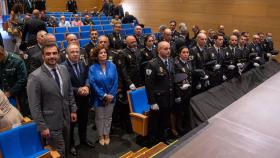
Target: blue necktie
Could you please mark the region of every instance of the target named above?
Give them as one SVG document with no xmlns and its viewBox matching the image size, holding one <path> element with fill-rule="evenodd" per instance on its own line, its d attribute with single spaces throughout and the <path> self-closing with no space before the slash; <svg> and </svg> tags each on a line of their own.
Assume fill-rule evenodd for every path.
<svg viewBox="0 0 280 158">
<path fill-rule="evenodd" d="M 74 65 L 74 66 L 77 78 L 81 77 L 80 76 L 80 72 L 78 67 L 78 63 L 76 63 L 72 65 Z"/>
</svg>

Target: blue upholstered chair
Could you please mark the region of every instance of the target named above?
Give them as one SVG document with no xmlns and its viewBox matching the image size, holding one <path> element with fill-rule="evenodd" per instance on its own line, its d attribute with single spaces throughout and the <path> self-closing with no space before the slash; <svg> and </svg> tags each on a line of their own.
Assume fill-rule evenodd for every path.
<svg viewBox="0 0 280 158">
<path fill-rule="evenodd" d="M 90 39 L 88 38 L 86 39 L 81 39 L 79 40 L 80 46 L 81 47 L 83 47 L 87 45 L 90 41 Z"/>
<path fill-rule="evenodd" d="M 152 29 L 150 28 L 143 28 L 143 32 L 145 35 L 150 34 L 152 34 Z"/>
<path fill-rule="evenodd" d="M 35 122 L 31 122 L 31 123 L 24 124 L 17 127 L 6 130 L 0 132 L 0 150 L 3 158 L 35 158 L 44 156 L 47 157 L 52 157 L 51 153 L 48 149 L 44 149 L 44 148 L 41 143 L 41 139 L 36 126 Z"/>
<path fill-rule="evenodd" d="M 70 26 L 72 27 L 68 27 L 68 32 L 79 32 L 80 31 L 78 26 Z"/>
<path fill-rule="evenodd" d="M 91 29 L 91 26 L 89 25 L 83 25 L 85 26 L 80 26 L 80 30 L 83 31 L 88 31 L 88 33 Z"/>
<path fill-rule="evenodd" d="M 82 31 L 84 32 L 80 32 L 80 39 L 90 38 L 90 32 L 88 31 Z"/>
<path fill-rule="evenodd" d="M 63 33 L 67 32 L 67 28 L 65 27 L 55 27 L 54 30 L 55 28 L 55 33 Z"/>
<path fill-rule="evenodd" d="M 130 109 L 130 114 L 132 126 L 133 131 L 138 134 L 142 136 L 146 136 L 148 133 L 148 118 L 147 113 L 150 109 L 150 105 L 148 104 L 147 95 L 145 89 L 145 87 L 140 87 L 135 90 L 131 91 L 127 91 L 128 100 Z"/>
</svg>

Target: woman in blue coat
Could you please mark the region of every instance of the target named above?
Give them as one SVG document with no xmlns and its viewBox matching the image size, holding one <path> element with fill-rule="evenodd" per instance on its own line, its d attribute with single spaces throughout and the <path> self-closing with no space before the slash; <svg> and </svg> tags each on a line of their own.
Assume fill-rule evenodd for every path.
<svg viewBox="0 0 280 158">
<path fill-rule="evenodd" d="M 111 142 L 109 136 L 111 125 L 112 119 L 112 115 L 116 98 L 116 95 L 118 87 L 118 77 L 116 67 L 113 63 L 107 60 L 107 49 L 98 47 L 91 51 L 91 56 L 96 60 L 95 64 L 91 65 L 89 69 L 89 77 L 90 85 L 92 96 L 94 100 L 95 110 L 96 112 L 95 119 L 97 130 L 99 137 L 99 143 L 102 145 L 107 145 Z"/>
</svg>

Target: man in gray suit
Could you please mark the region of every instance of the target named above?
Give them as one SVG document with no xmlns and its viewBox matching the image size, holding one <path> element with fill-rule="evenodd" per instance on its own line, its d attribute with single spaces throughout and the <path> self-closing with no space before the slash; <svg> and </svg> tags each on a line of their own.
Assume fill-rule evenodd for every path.
<svg viewBox="0 0 280 158">
<path fill-rule="evenodd" d="M 77 109 L 74 99 L 70 78 L 68 71 L 66 67 L 62 65 L 58 65 L 57 62 L 59 58 L 59 52 L 58 48 L 55 44 L 51 43 L 46 45 L 42 48 L 42 55 L 44 62 L 44 64 L 30 74 L 27 85 L 27 89 L 29 104 L 31 112 L 33 118 L 37 124 L 42 137 L 46 138 L 47 142 L 50 146 L 54 148 L 64 157 L 69 145 L 69 134 L 70 120 L 74 123 L 77 119 L 76 111 Z"/>
</svg>

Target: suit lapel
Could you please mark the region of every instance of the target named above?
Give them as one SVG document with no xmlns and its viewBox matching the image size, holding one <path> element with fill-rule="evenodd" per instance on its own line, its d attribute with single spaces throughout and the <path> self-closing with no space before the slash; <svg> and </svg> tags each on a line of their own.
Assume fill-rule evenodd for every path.
<svg viewBox="0 0 280 158">
<path fill-rule="evenodd" d="M 61 91 L 60 93 L 60 89 L 57 84 L 50 71 L 46 68 L 44 64 L 41 66 L 42 71 L 49 77 L 49 81 L 51 82 L 51 86 L 52 85 L 57 89 L 58 93 L 62 96 Z M 60 76 L 62 77 L 63 76 L 60 72 Z"/>
</svg>

